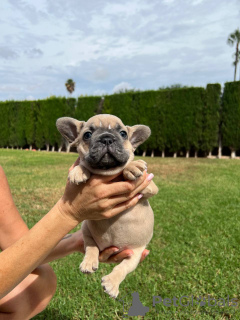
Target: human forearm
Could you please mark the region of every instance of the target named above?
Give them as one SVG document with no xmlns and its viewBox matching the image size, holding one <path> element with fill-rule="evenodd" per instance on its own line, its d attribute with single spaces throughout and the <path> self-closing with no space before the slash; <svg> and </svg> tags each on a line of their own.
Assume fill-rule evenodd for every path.
<svg viewBox="0 0 240 320">
<path fill-rule="evenodd" d="M 44 264 L 64 257 L 75 252 L 84 252 L 84 246 L 83 237 L 81 232 L 80 230 L 76 232 L 71 234 L 68 234 L 61 239 L 57 245 L 44 260 L 41 264 Z"/>
<path fill-rule="evenodd" d="M 47 214 L 28 232 L 20 239 L 1 253 L 0 256 L 0 298 L 9 292 L 43 261 L 48 256 L 52 250 L 65 235 L 77 225 L 76 221 L 66 217 L 59 210 L 57 205 Z"/>
<path fill-rule="evenodd" d="M 23 236 L 28 230 L 27 226 L 20 215 L 14 203 L 12 196 L 6 176 L 3 170 L 0 165 L 0 249 L 4 250 L 15 242 Z"/>
</svg>

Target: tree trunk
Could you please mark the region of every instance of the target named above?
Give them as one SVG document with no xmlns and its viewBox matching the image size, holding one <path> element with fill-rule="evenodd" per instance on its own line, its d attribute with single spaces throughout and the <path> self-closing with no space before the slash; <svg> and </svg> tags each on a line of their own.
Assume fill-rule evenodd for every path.
<svg viewBox="0 0 240 320">
<path fill-rule="evenodd" d="M 32 150 L 32 145 L 30 145 L 29 150 Z"/>
<path fill-rule="evenodd" d="M 55 146 L 52 146 L 51 152 L 54 152 L 55 150 Z"/>
<path fill-rule="evenodd" d="M 186 154 L 186 158 L 189 158 L 189 151 L 187 151 Z"/>
<path fill-rule="evenodd" d="M 162 158 L 166 157 L 165 156 L 165 150 L 162 150 Z"/>
<path fill-rule="evenodd" d="M 46 151 L 49 152 L 49 145 L 50 144 L 46 143 Z"/>
<path fill-rule="evenodd" d="M 7 148 L 5 149 L 8 149 L 8 145 Z"/>
<path fill-rule="evenodd" d="M 237 67 L 237 63 L 235 62 L 234 76 L 234 81 L 236 81 L 236 77 Z"/>
<path fill-rule="evenodd" d="M 208 158 L 212 157 L 212 151 L 209 151 L 208 157 L 210 157 Z"/>
<path fill-rule="evenodd" d="M 142 156 L 143 157 L 147 156 L 146 155 L 146 150 L 144 150 Z"/>
<path fill-rule="evenodd" d="M 177 158 L 177 153 L 175 151 L 173 157 L 176 158 Z"/>
<path fill-rule="evenodd" d="M 238 47 L 239 43 L 237 40 L 236 49 L 236 59 L 234 65 L 235 65 L 234 76 L 234 81 L 236 81 L 236 76 L 237 68 L 238 60 L 239 52 L 238 54 L 239 50 Z"/>
<path fill-rule="evenodd" d="M 236 152 L 237 151 L 233 150 L 231 152 L 231 157 L 232 159 L 236 158 Z"/>
<path fill-rule="evenodd" d="M 39 151 L 41 151 L 40 147 L 38 150 Z"/>
<path fill-rule="evenodd" d="M 151 157 L 154 157 L 154 150 L 152 150 L 151 155 Z"/>
<path fill-rule="evenodd" d="M 61 143 L 58 149 L 58 152 L 61 152 L 62 150 L 62 143 Z"/>
<path fill-rule="evenodd" d="M 195 151 L 194 157 L 197 158 L 197 155 L 198 151 Z"/>
<path fill-rule="evenodd" d="M 69 153 L 70 151 L 70 144 L 68 144 L 66 148 L 66 152 Z"/>
<path fill-rule="evenodd" d="M 221 137 L 219 134 L 219 141 L 218 154 L 218 158 L 221 159 L 222 155 L 222 144 Z"/>
</svg>

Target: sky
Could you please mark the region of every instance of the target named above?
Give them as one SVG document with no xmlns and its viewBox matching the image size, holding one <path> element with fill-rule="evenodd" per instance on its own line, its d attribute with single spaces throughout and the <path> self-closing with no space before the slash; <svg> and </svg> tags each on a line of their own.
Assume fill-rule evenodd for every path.
<svg viewBox="0 0 240 320">
<path fill-rule="evenodd" d="M 228 35 L 240 27 L 240 0 L 114 0 L 67 0 L 5 0 L 0 2 L 0 101 L 9 100 L 24 100 L 41 99 L 51 96 L 69 96 L 65 86 L 67 79 L 72 78 L 76 85 L 73 97 L 84 95 L 99 95 L 110 94 L 126 89 L 149 90 L 176 84 L 205 87 L 209 83 L 217 83 L 223 84 L 228 81 L 233 81 L 234 72 L 233 63 L 234 48 L 227 45 Z M 239 79 L 240 69 L 236 77 Z"/>
</svg>

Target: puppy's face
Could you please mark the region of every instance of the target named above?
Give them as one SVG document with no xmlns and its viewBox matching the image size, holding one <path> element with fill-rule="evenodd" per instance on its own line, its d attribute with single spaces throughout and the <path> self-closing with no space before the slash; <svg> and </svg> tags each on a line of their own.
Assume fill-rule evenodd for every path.
<svg viewBox="0 0 240 320">
<path fill-rule="evenodd" d="M 66 117 L 58 119 L 56 124 L 59 131 L 71 144 L 76 146 L 81 160 L 81 164 L 94 173 L 101 174 L 114 174 L 122 170 L 134 157 L 134 150 L 149 137 L 151 132 L 148 126 L 138 125 L 131 127 L 124 125 L 118 117 L 111 115 L 101 114 L 103 115 L 97 115 L 91 118 L 86 122 Z"/>
</svg>

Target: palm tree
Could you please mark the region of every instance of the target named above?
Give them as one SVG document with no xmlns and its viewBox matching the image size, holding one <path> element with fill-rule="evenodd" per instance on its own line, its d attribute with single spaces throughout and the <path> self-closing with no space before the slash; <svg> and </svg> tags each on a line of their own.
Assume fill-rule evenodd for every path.
<svg viewBox="0 0 240 320">
<path fill-rule="evenodd" d="M 72 93 L 75 89 L 75 83 L 72 79 L 68 79 L 66 83 L 65 84 L 67 90 L 71 95 Z"/>
<path fill-rule="evenodd" d="M 227 43 L 232 46 L 236 43 L 236 51 L 234 55 L 235 57 L 235 61 L 233 62 L 234 68 L 235 66 L 234 73 L 234 81 L 236 81 L 236 77 L 237 67 L 239 60 L 239 51 L 240 35 L 240 31 L 238 28 L 234 33 L 230 34 L 228 38 Z"/>
</svg>

